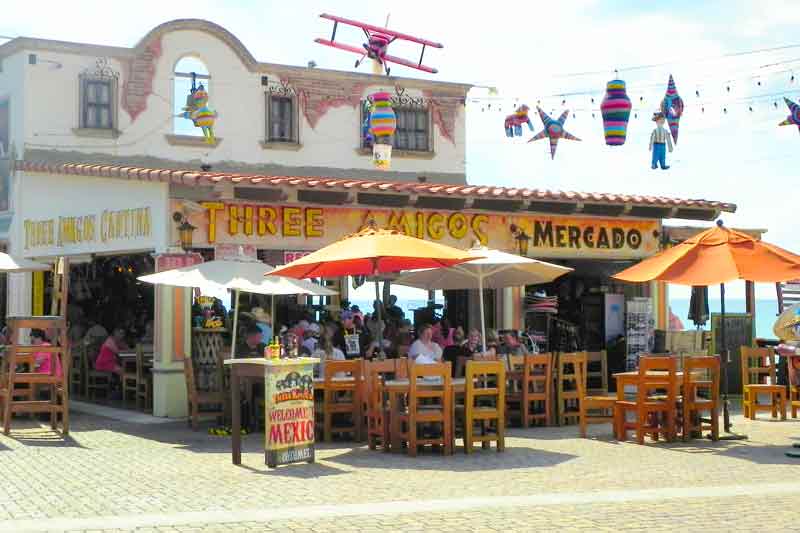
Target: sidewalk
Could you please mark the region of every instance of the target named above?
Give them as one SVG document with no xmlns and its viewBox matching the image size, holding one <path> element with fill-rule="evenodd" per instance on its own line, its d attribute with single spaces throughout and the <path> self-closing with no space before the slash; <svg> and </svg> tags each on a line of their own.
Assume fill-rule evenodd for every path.
<svg viewBox="0 0 800 533">
<path fill-rule="evenodd" d="M 577 439 L 577 427 L 511 429 L 506 452 L 479 451 L 468 457 L 458 451 L 452 458 L 426 454 L 416 458 L 384 453 L 346 443 L 319 446 L 316 465 L 298 464 L 269 471 L 264 464 L 262 435 L 245 436 L 242 468 L 230 464 L 230 439 L 189 430 L 184 423 L 136 424 L 76 412 L 70 437 L 63 441 L 45 427 L 24 418 L 16 421 L 11 437 L 0 436 L 0 506 L 0 531 L 128 530 L 145 531 L 434 531 L 501 530 L 505 531 L 582 530 L 738 530 L 785 531 L 797 528 L 796 508 L 800 492 L 800 462 L 783 456 L 791 443 L 800 441 L 800 420 L 750 422 L 734 416 L 735 430 L 749 435 L 751 440 L 639 445 L 611 440 L 609 426 L 589 427 L 596 439 Z"/>
</svg>

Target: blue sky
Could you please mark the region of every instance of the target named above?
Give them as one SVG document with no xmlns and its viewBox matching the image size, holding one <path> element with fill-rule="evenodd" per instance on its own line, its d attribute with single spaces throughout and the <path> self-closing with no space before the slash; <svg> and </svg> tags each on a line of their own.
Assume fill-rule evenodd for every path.
<svg viewBox="0 0 800 533">
<path fill-rule="evenodd" d="M 437 79 L 497 87 L 498 93 L 489 110 L 486 89 L 476 88 L 471 94 L 478 102 L 468 102 L 468 180 L 473 183 L 589 191 L 654 194 L 723 200 L 739 204 L 738 213 L 723 217 L 728 225 L 769 229 L 765 239 L 800 253 L 800 236 L 795 229 L 800 193 L 795 162 L 800 142 L 797 128 L 776 126 L 789 113 L 780 97 L 769 97 L 749 102 L 754 95 L 786 93 L 796 100 L 800 97 L 800 48 L 719 59 L 721 55 L 800 43 L 796 29 L 800 20 L 800 3 L 789 0 L 670 1 L 661 2 L 578 0 L 558 2 L 520 2 L 462 3 L 407 0 L 403 2 L 307 1 L 295 2 L 195 0 L 191 2 L 139 0 L 122 11 L 109 11 L 109 2 L 94 0 L 64 2 L 27 0 L 0 18 L 0 34 L 131 46 L 156 24 L 175 18 L 207 18 L 234 32 L 258 60 L 303 65 L 313 59 L 319 67 L 351 70 L 353 57 L 312 43 L 315 37 L 329 35 L 330 25 L 316 16 L 325 11 L 382 25 L 389 12 L 391 28 L 442 42 L 446 48 L 426 53 L 426 62 L 440 69 Z M 584 141 L 560 141 L 556 158 L 551 162 L 545 140 L 532 144 L 504 138 L 501 121 L 517 102 L 535 106 L 538 99 L 546 111 L 574 110 L 565 127 Z M 669 154 L 670 171 L 650 171 L 647 144 L 653 124 L 649 118 L 663 95 L 669 73 L 674 74 L 679 92 L 687 105 L 675 153 Z M 624 147 L 605 147 L 599 113 L 591 117 L 614 70 L 618 69 L 638 110 L 639 118 L 632 118 Z M 90 13 L 105 13 L 102 24 L 85 23 Z M 394 75 L 425 75 L 396 66 Z M 397 46 L 392 52 L 414 54 L 414 48 Z M 653 68 L 625 70 L 627 66 L 664 64 Z M 766 285 L 758 289 L 765 296 L 774 295 L 774 289 Z M 561 97 L 561 94 L 594 91 L 593 95 Z M 797 81 L 790 82 L 790 68 L 797 66 Z M 595 72 L 584 76 L 563 75 L 578 72 Z M 767 66 L 795 59 L 795 63 Z"/>
</svg>

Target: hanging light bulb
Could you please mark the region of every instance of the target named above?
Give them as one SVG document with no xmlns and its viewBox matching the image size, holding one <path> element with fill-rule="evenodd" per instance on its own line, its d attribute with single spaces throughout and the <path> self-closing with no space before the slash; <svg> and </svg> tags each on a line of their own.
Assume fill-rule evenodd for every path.
<svg viewBox="0 0 800 533">
<path fill-rule="evenodd" d="M 562 106 L 566 104 L 566 99 L 562 99 L 561 106 L 562 104 Z"/>
<path fill-rule="evenodd" d="M 705 109 L 704 107 L 705 106 L 701 107 L 701 113 L 704 113 Z"/>
<path fill-rule="evenodd" d="M 728 84 L 726 87 L 727 92 L 730 92 L 730 87 Z"/>
<path fill-rule="evenodd" d="M 753 107 L 751 106 L 749 106 L 749 111 L 752 112 L 753 112 Z"/>
<path fill-rule="evenodd" d="M 723 110 L 726 115 L 727 113 L 727 107 L 724 107 Z"/>
<path fill-rule="evenodd" d="M 575 113 L 572 113 L 572 118 L 575 119 Z"/>
<path fill-rule="evenodd" d="M 592 96 L 591 98 L 591 103 L 594 104 L 595 102 L 595 100 Z"/>
<path fill-rule="evenodd" d="M 778 104 L 776 100 L 774 103 L 773 101 L 773 104 L 776 109 L 778 108 Z"/>
<path fill-rule="evenodd" d="M 696 95 L 699 99 L 700 95 L 699 90 L 696 90 Z"/>
<path fill-rule="evenodd" d="M 640 96 L 640 102 L 644 102 L 644 97 L 642 96 Z"/>
<path fill-rule="evenodd" d="M 638 112 L 636 113 L 634 113 L 634 118 L 637 119 L 638 119 Z"/>
<path fill-rule="evenodd" d="M 793 83 L 795 81 L 795 77 L 793 72 L 790 77 L 790 83 Z"/>
<path fill-rule="evenodd" d="M 757 85 L 759 86 L 763 85 L 762 84 L 761 80 L 759 79 L 758 78 Z"/>
<path fill-rule="evenodd" d="M 595 114 L 593 111 L 592 116 L 592 118 L 595 118 Z"/>
</svg>

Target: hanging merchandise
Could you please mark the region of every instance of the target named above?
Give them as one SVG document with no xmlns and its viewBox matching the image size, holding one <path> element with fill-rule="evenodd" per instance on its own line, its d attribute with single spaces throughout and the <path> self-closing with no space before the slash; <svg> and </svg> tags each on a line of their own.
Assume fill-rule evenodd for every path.
<svg viewBox="0 0 800 533">
<path fill-rule="evenodd" d="M 672 139 L 668 130 L 664 127 L 665 117 L 662 112 L 655 112 L 652 119 L 656 124 L 656 128 L 652 131 L 650 141 L 649 148 L 652 153 L 651 168 L 656 169 L 658 164 L 664 171 L 670 167 L 666 165 L 666 153 L 667 147 L 671 153 L 673 149 Z"/>
<path fill-rule="evenodd" d="M 604 132 L 606 144 L 612 146 L 624 145 L 626 139 L 627 127 L 632 107 L 631 102 L 627 95 L 625 81 L 618 79 L 607 82 L 606 94 L 601 104 L 600 108 L 603 120 Z"/>
<path fill-rule="evenodd" d="M 372 103 L 369 117 L 370 133 L 373 137 L 373 163 L 376 168 L 383 170 L 389 170 L 391 161 L 392 139 L 396 129 L 396 117 L 391 104 L 391 95 L 387 92 L 379 92 L 371 95 L 369 98 Z"/>
<path fill-rule="evenodd" d="M 537 110 L 543 123 L 543 130 L 529 140 L 531 142 L 545 138 L 549 138 L 550 146 L 551 159 L 555 159 L 554 158 L 559 138 L 564 138 L 570 140 L 580 141 L 581 140 L 563 129 L 564 123 L 568 117 L 569 111 L 564 111 L 560 117 L 556 120 L 553 119 L 548 115 L 538 106 Z"/>
<path fill-rule="evenodd" d="M 524 104 L 519 106 L 514 113 L 506 117 L 504 123 L 505 132 L 507 137 L 522 136 L 522 125 L 527 124 L 530 131 L 533 131 L 533 126 L 528 114 L 530 108 Z"/>
<path fill-rule="evenodd" d="M 192 120 L 195 127 L 201 127 L 205 139 L 208 144 L 215 144 L 215 139 L 213 130 L 214 124 L 218 114 L 208 106 L 208 94 L 203 85 L 196 86 L 196 74 L 192 72 L 192 86 L 187 97 L 186 105 L 183 109 L 183 117 Z"/>
<path fill-rule="evenodd" d="M 661 104 L 661 110 L 668 122 L 670 131 L 675 144 L 677 144 L 678 136 L 679 122 L 684 110 L 684 104 L 682 99 L 678 94 L 672 74 L 669 77 L 667 90 Z"/>
<path fill-rule="evenodd" d="M 797 125 L 800 131 L 800 105 L 787 98 L 783 97 L 790 111 L 790 115 L 788 115 L 786 119 L 779 124 L 780 126 L 791 125 Z"/>
</svg>

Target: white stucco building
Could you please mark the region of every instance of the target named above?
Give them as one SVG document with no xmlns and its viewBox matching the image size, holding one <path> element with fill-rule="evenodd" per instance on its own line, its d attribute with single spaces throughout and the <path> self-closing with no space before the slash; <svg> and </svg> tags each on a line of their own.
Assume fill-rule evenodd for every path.
<svg viewBox="0 0 800 533">
<path fill-rule="evenodd" d="M 217 25 L 203 20 L 175 20 L 156 27 L 131 49 L 19 37 L 0 46 L 0 239 L 12 254 L 41 260 L 67 254 L 80 266 L 75 301 L 95 308 L 109 289 L 92 287 L 99 269 L 135 284 L 136 268 L 159 268 L 160 261 L 176 244 L 213 258 L 223 246 L 249 246 L 271 265 L 320 247 L 361 227 L 367 218 L 412 235 L 465 248 L 477 241 L 516 253 L 559 260 L 597 260 L 586 270 L 608 276 L 610 262 L 631 261 L 654 254 L 664 241 L 663 218 L 710 220 L 735 205 L 712 201 L 468 185 L 465 174 L 465 101 L 469 85 L 257 62 L 234 35 Z M 192 351 L 189 292 L 158 288 L 152 301 L 136 302 L 155 317 L 154 414 L 166 416 L 185 415 L 184 358 Z M 375 170 L 370 149 L 363 147 L 363 101 L 377 90 L 390 92 L 398 121 L 390 171 Z M 193 76 L 208 89 L 210 106 L 218 113 L 211 145 L 180 115 Z M 8 313 L 29 314 L 42 299 L 41 281 L 28 274 L 9 277 Z M 520 289 L 499 290 L 489 315 L 496 327 L 520 328 L 525 316 Z M 131 310 L 100 308 L 111 323 Z M 475 295 L 461 297 L 462 308 L 476 308 Z M 656 286 L 649 295 L 663 304 L 665 292 Z M 191 227 L 189 243 L 177 231 L 182 224 Z M 459 320 L 474 324 L 476 313 L 463 313 Z M 665 307 L 661 304 L 657 322 L 665 322 Z M 607 282 L 603 289 L 623 290 Z"/>
</svg>

